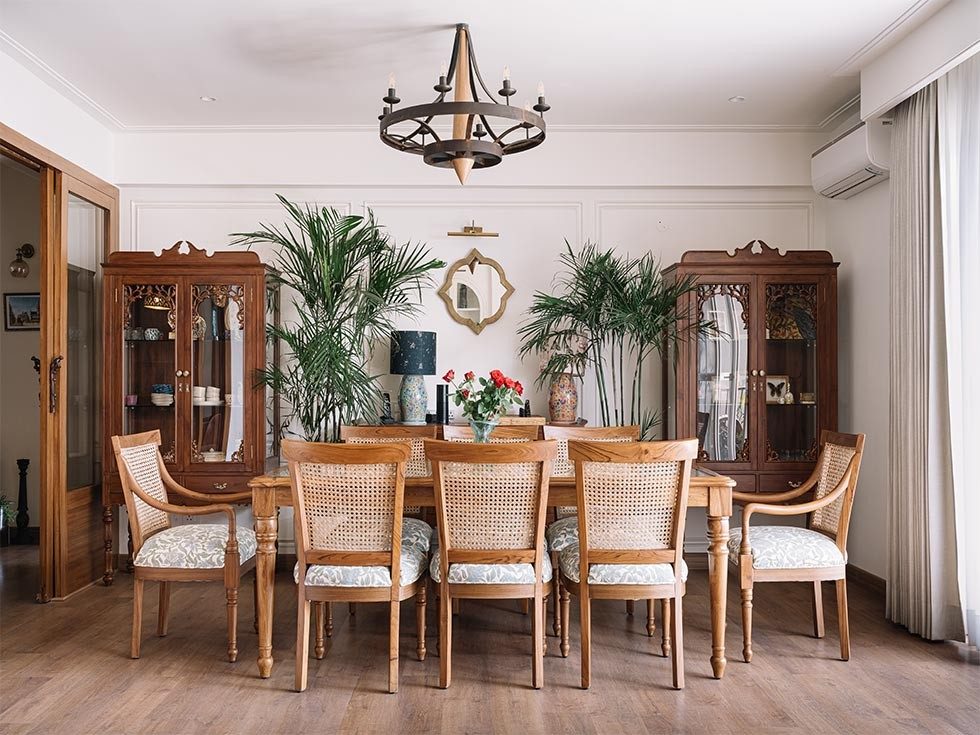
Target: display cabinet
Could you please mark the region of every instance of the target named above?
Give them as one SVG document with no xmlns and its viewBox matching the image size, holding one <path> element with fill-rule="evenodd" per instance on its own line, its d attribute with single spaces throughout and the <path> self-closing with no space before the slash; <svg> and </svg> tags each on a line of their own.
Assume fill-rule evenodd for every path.
<svg viewBox="0 0 980 735">
<path fill-rule="evenodd" d="M 147 252 L 114 252 L 104 265 L 104 299 L 103 322 L 105 369 L 103 381 L 103 425 L 106 432 L 103 487 L 104 521 L 111 525 L 115 508 L 124 502 L 109 437 L 160 429 L 162 440 L 161 452 L 168 469 L 178 482 L 194 491 L 230 495 L 246 492 L 248 480 L 279 464 L 280 417 L 278 397 L 257 378 L 269 360 L 278 360 L 278 344 L 266 336 L 266 321 L 278 323 L 278 293 L 257 253 L 247 251 L 206 253 L 189 243 L 179 243 L 157 255 Z M 107 534 L 106 563 L 110 579 L 114 560 Z"/>
<path fill-rule="evenodd" d="M 696 286 L 678 305 L 682 317 L 689 326 L 696 315 L 714 327 L 678 343 L 669 350 L 664 364 L 665 426 L 667 438 L 698 437 L 700 445 L 700 465 L 730 476 L 738 482 L 737 491 L 778 492 L 803 482 L 816 464 L 820 431 L 837 429 L 837 266 L 829 251 L 789 251 L 783 254 L 760 241 L 753 241 L 731 255 L 723 251 L 692 251 L 663 272 L 668 279 L 694 278 Z"/>
</svg>

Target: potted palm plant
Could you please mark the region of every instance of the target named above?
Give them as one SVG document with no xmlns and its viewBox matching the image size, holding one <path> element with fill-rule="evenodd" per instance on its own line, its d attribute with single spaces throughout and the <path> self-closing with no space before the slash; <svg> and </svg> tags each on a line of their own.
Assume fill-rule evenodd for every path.
<svg viewBox="0 0 980 735">
<path fill-rule="evenodd" d="M 280 364 L 269 363 L 259 376 L 260 382 L 276 389 L 291 408 L 291 423 L 306 440 L 340 442 L 340 426 L 358 419 L 374 419 L 378 414 L 381 398 L 378 376 L 369 372 L 369 361 L 376 345 L 387 341 L 397 319 L 419 315 L 421 290 L 432 285 L 431 272 L 446 266 L 441 260 L 432 258 L 425 243 L 395 244 L 369 211 L 366 216 L 345 215 L 332 208 L 296 204 L 277 194 L 290 219 L 281 227 L 262 225 L 255 232 L 232 234 L 234 244 L 250 246 L 262 243 L 276 246 L 273 280 L 283 289 L 283 296 L 292 300 L 296 316 L 280 325 L 267 325 L 267 336 L 286 345 Z"/>
</svg>

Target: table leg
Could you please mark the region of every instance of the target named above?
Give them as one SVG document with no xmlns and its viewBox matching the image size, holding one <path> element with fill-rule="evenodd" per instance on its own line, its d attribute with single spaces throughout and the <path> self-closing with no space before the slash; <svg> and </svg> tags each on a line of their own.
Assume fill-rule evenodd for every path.
<svg viewBox="0 0 980 735">
<path fill-rule="evenodd" d="M 725 655 L 725 644 L 727 601 L 728 562 L 729 520 L 728 515 L 715 515 L 709 514 L 707 518 L 707 536 L 709 544 L 708 563 L 712 637 L 712 650 L 711 663 L 714 677 L 719 680 L 723 677 L 727 661 Z"/>
<path fill-rule="evenodd" d="M 258 657 L 257 661 L 260 678 L 266 678 L 270 676 L 273 663 L 272 650 L 272 637 L 276 550 L 278 524 L 275 501 L 275 488 L 253 488 L 253 513 L 257 542 L 256 579 L 257 591 L 258 643 Z"/>
</svg>

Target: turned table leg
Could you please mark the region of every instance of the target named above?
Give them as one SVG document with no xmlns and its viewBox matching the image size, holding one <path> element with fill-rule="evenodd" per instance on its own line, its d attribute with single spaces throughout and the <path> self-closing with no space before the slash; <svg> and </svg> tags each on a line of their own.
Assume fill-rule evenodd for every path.
<svg viewBox="0 0 980 735">
<path fill-rule="evenodd" d="M 104 560 L 104 572 L 102 581 L 105 586 L 109 586 L 113 584 L 115 567 L 113 555 L 113 507 L 110 505 L 104 505 L 102 518 L 103 522 Z"/>
<path fill-rule="evenodd" d="M 253 512 L 257 542 L 256 578 L 257 592 L 258 638 L 258 657 L 257 661 L 260 678 L 266 678 L 270 676 L 273 663 L 272 650 L 272 638 L 276 548 L 278 529 L 274 488 L 255 487 L 253 491 Z"/>
<path fill-rule="evenodd" d="M 725 643 L 727 599 L 729 522 L 731 511 L 731 492 L 727 491 L 727 509 L 723 503 L 724 498 L 710 498 L 707 520 L 707 536 L 709 544 L 708 560 L 712 639 L 711 665 L 715 679 L 722 679 L 727 662 L 725 655 Z"/>
</svg>

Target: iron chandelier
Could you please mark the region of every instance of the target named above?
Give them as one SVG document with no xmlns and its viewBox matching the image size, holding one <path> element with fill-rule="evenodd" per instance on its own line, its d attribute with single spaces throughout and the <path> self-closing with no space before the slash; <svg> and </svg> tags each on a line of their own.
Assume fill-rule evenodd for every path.
<svg viewBox="0 0 980 735">
<path fill-rule="evenodd" d="M 422 156 L 425 164 L 454 169 L 461 184 L 464 184 L 472 168 L 485 168 L 499 164 L 503 156 L 528 150 L 541 144 L 547 135 L 543 114 L 550 108 L 545 99 L 543 85 L 538 86 L 537 105 L 526 104 L 523 108 L 510 105 L 510 99 L 517 91 L 511 84 L 508 68 L 504 69 L 502 87 L 497 94 L 504 99 L 500 102 L 489 90 L 481 75 L 474 52 L 468 24 L 457 24 L 450 65 L 447 71 L 444 65 L 434 90 L 439 94 L 432 103 L 416 105 L 395 110 L 395 106 L 401 101 L 397 96 L 394 77 L 390 77 L 384 108 L 379 118 L 381 141 L 397 150 Z M 445 137 L 446 130 L 433 121 L 446 117 L 451 117 L 451 137 Z M 452 102 L 445 98 L 453 90 Z M 479 88 L 487 96 L 481 100 Z"/>
</svg>

